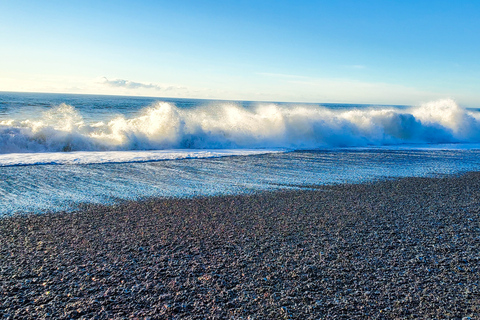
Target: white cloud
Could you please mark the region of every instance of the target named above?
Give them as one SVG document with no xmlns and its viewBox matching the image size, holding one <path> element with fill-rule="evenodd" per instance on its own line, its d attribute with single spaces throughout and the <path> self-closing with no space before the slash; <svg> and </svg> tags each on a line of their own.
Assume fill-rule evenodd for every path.
<svg viewBox="0 0 480 320">
<path fill-rule="evenodd" d="M 123 88 L 130 89 L 148 89 L 161 90 L 166 89 L 156 84 L 148 83 L 135 82 L 133 81 L 121 79 L 110 80 L 105 77 L 103 77 L 103 81 L 102 83 L 111 87 Z"/>
<path fill-rule="evenodd" d="M 97 85 L 100 85 L 103 91 L 107 91 L 114 94 L 141 95 L 157 95 L 161 92 L 178 97 L 188 94 L 189 90 L 187 87 L 178 85 L 164 84 L 153 83 L 139 82 L 123 79 L 115 79 L 111 80 L 106 77 L 103 77 L 97 80 Z"/>
<path fill-rule="evenodd" d="M 463 91 L 453 90 L 438 92 L 427 90 L 423 88 L 391 83 L 356 81 L 351 79 L 310 77 L 296 74 L 266 73 L 259 72 L 252 75 L 248 80 L 240 81 L 236 78 L 224 77 L 222 81 L 205 79 L 197 79 L 188 83 L 188 87 L 170 83 L 159 83 L 139 82 L 115 78 L 111 80 L 105 77 L 90 78 L 84 77 L 24 74 L 4 73 L 0 75 L 0 91 L 51 92 L 142 96 L 184 98 L 200 98 L 209 99 L 306 102 L 323 103 L 333 102 L 344 103 L 401 104 L 414 104 L 444 98 L 452 98 L 462 105 L 467 106 L 478 107 L 479 103 L 478 95 L 468 90 Z"/>
</svg>

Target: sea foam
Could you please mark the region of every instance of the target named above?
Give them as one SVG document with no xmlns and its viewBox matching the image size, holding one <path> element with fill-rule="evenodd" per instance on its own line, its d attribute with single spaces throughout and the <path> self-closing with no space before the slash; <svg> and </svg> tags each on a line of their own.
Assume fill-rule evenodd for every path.
<svg viewBox="0 0 480 320">
<path fill-rule="evenodd" d="M 281 152 L 284 150 L 278 149 L 269 150 L 265 149 L 219 149 L 211 150 L 189 149 L 174 149 L 172 150 L 118 151 L 83 151 L 61 152 L 25 153 L 18 153 L 0 154 L 0 167 L 55 164 L 64 165 L 114 163 L 122 163 L 127 162 L 131 163 L 140 162 L 146 162 L 168 160 L 195 159 L 216 158 L 230 156 L 247 156 Z"/>
<path fill-rule="evenodd" d="M 23 153 L 37 153 L 73 151 L 111 151 L 193 149 L 270 149 L 274 148 L 303 149 L 396 145 L 418 143 L 480 143 L 480 113 L 460 107 L 455 101 L 448 99 L 426 103 L 412 108 L 380 107 L 335 109 L 319 106 L 260 103 L 253 107 L 244 107 L 239 104 L 231 103 L 183 109 L 170 102 L 155 102 L 134 116 L 114 115 L 103 121 L 87 121 L 73 106 L 62 104 L 34 117 L 5 119 L 0 121 L 0 154 Z"/>
</svg>

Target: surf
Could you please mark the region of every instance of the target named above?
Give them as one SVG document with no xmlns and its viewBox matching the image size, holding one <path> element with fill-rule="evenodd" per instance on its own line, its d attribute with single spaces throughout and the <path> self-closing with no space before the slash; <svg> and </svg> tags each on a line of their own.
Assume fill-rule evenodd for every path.
<svg viewBox="0 0 480 320">
<path fill-rule="evenodd" d="M 62 103 L 43 112 L 25 117 L 11 117 L 5 116 L 0 119 L 0 154 L 35 153 L 108 152 L 167 150 L 205 150 L 282 149 L 295 150 L 416 144 L 480 143 L 480 112 L 463 108 L 450 98 L 405 108 L 393 107 L 358 107 L 352 106 L 337 109 L 318 105 L 304 105 L 269 103 L 259 103 L 245 108 L 241 103 L 229 102 L 186 108 L 181 107 L 172 102 L 162 101 L 155 102 L 132 115 L 126 115 L 112 112 L 102 119 L 88 119 L 72 105 Z"/>
</svg>

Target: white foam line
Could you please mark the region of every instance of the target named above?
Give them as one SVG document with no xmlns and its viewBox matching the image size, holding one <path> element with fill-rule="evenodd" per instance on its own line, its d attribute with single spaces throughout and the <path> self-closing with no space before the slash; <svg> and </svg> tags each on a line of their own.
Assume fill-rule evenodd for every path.
<svg viewBox="0 0 480 320">
<path fill-rule="evenodd" d="M 287 150 L 275 149 L 217 149 L 202 150 L 182 149 L 177 149 L 173 150 L 132 151 L 104 151 L 106 152 L 92 151 L 62 152 L 30 153 L 22 153 L 0 154 L 0 167 L 11 166 L 39 165 L 54 164 L 62 165 L 71 164 L 89 164 L 112 163 L 143 162 L 186 159 L 201 158 L 207 158 L 246 155 L 258 155 L 263 154 L 284 152 Z"/>
</svg>

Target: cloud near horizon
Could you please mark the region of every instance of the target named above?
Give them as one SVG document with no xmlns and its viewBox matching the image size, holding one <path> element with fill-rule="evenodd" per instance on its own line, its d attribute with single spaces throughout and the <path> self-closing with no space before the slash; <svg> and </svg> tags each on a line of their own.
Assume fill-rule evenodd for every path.
<svg viewBox="0 0 480 320">
<path fill-rule="evenodd" d="M 135 82 L 133 81 L 123 79 L 119 79 L 109 80 L 109 79 L 105 77 L 101 78 L 103 79 L 102 83 L 111 87 L 123 88 L 130 89 L 144 89 L 165 90 L 169 90 L 175 88 L 171 86 L 163 87 L 162 87 L 156 84 L 148 83 Z"/>
</svg>

